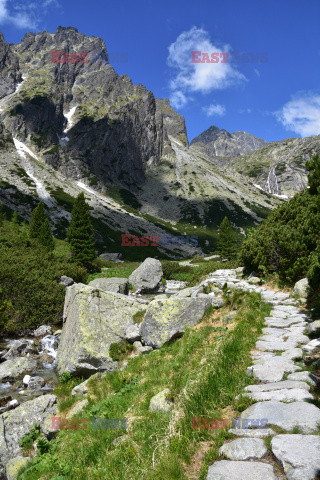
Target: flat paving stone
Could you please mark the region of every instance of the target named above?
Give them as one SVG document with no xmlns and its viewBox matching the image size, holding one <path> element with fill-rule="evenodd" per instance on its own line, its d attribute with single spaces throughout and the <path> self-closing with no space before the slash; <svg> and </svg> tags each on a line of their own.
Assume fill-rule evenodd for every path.
<svg viewBox="0 0 320 480">
<path fill-rule="evenodd" d="M 256 402 L 273 400 L 283 402 L 297 402 L 302 401 L 313 400 L 314 398 L 312 394 L 303 389 L 284 389 L 282 390 L 278 390 L 266 392 L 262 392 L 248 393 L 247 394 L 251 399 L 257 401 Z"/>
<path fill-rule="evenodd" d="M 302 358 L 303 354 L 303 350 L 300 348 L 294 348 L 284 351 L 281 356 L 289 359 L 290 360 L 297 360 Z"/>
<path fill-rule="evenodd" d="M 317 432 L 320 421 L 320 409 L 314 405 L 306 402 L 283 403 L 278 401 L 265 401 L 263 402 L 259 402 L 251 406 L 240 415 L 239 420 L 241 422 L 245 420 L 258 423 L 260 421 L 265 420 L 266 424 L 270 426 L 274 425 L 282 428 L 287 431 L 291 431 L 295 427 L 299 427 L 301 433 L 310 434 Z"/>
<path fill-rule="evenodd" d="M 250 429 L 235 428 L 231 428 L 228 432 L 234 435 L 236 435 L 242 437 L 262 438 L 273 435 L 277 435 L 275 431 L 269 428 L 260 428 L 254 429 L 250 428 Z"/>
<path fill-rule="evenodd" d="M 276 457 L 282 464 L 288 480 L 312 480 L 319 477 L 320 469 L 320 436 L 316 435 L 302 435 L 298 434 L 292 435 L 282 434 L 274 437 L 271 442 L 271 447 L 273 452 Z"/>
<path fill-rule="evenodd" d="M 294 317 L 293 319 L 288 318 L 284 319 L 272 317 L 265 317 L 265 321 L 266 325 L 270 327 L 281 328 L 285 328 L 289 327 L 294 324 L 299 324 L 302 322 L 297 319 L 295 321 Z"/>
<path fill-rule="evenodd" d="M 251 458 L 261 458 L 266 455 L 267 451 L 268 451 L 263 440 L 258 438 L 239 438 L 227 443 L 226 443 L 221 447 L 219 451 L 220 455 L 225 455 L 228 459 L 233 460 L 247 460 Z"/>
<path fill-rule="evenodd" d="M 256 348 L 261 350 L 262 351 L 281 351 L 290 350 L 297 347 L 299 343 L 296 341 L 286 341 L 276 340 L 269 341 L 261 339 L 257 341 L 255 346 Z"/>
<path fill-rule="evenodd" d="M 296 366 L 292 361 L 288 359 L 281 356 L 274 356 L 262 364 L 258 364 L 251 366 L 247 368 L 247 373 L 252 376 L 263 382 L 276 382 L 281 381 L 283 377 L 285 372 L 293 373 L 293 372 L 301 370 L 301 367 Z"/>
<path fill-rule="evenodd" d="M 245 391 L 256 393 L 254 392 L 267 392 L 286 389 L 303 389 L 310 392 L 310 385 L 303 381 L 285 380 L 284 381 L 267 383 L 265 384 L 250 385 L 244 388 Z"/>
<path fill-rule="evenodd" d="M 295 380 L 307 382 L 313 386 L 317 386 L 319 382 L 318 381 L 316 376 L 311 373 L 307 371 L 301 371 L 303 372 L 298 372 L 292 373 L 288 375 L 288 380 Z"/>
<path fill-rule="evenodd" d="M 277 479 L 273 471 L 273 467 L 265 463 L 259 462 L 235 461 L 221 460 L 210 466 L 208 471 L 207 480 L 277 480 Z"/>
</svg>

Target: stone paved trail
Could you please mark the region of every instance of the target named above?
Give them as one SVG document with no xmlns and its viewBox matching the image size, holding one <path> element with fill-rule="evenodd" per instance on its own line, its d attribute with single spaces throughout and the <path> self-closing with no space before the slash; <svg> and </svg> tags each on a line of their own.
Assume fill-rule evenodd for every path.
<svg viewBox="0 0 320 480">
<path fill-rule="evenodd" d="M 243 393 L 249 396 L 256 402 L 239 416 L 237 427 L 230 430 L 237 438 L 224 444 L 219 451 L 224 457 L 209 467 L 207 480 L 320 480 L 320 409 L 311 402 L 314 398 L 312 390 L 318 383 L 317 378 L 298 365 L 297 361 L 302 359 L 303 352 L 310 354 L 320 351 L 320 340 L 312 341 L 303 333 L 312 320 L 297 306 L 297 302 L 287 294 L 272 291 L 237 278 L 236 270 L 218 270 L 205 281 L 221 287 L 227 282 L 228 287 L 242 290 L 260 292 L 264 301 L 274 304 L 270 316 L 266 318 L 262 336 L 258 340 L 252 355 L 253 364 L 247 371 L 253 378 L 253 384 L 245 388 Z M 268 453 L 263 438 L 272 434 L 271 447 L 273 456 Z M 275 468 L 277 461 L 282 465 L 285 475 Z M 271 429 L 279 426 L 284 433 L 278 434 Z M 265 424 L 267 428 L 260 428 Z"/>
</svg>

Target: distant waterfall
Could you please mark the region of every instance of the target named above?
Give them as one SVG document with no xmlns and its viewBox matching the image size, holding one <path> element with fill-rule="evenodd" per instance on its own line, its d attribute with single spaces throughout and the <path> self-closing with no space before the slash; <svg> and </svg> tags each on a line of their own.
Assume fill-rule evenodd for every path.
<svg viewBox="0 0 320 480">
<path fill-rule="evenodd" d="M 275 171 L 275 167 L 274 165 L 270 167 L 267 180 L 266 183 L 265 188 L 268 193 L 279 195 L 280 194 L 279 189 L 279 187 L 277 177 Z"/>
</svg>

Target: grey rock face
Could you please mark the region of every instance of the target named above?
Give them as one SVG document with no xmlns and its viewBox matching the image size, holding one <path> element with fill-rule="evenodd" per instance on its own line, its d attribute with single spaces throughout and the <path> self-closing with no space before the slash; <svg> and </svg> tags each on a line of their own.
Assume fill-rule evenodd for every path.
<svg viewBox="0 0 320 480">
<path fill-rule="evenodd" d="M 231 460 L 247 460 L 251 458 L 261 458 L 267 453 L 267 449 L 262 439 L 254 438 L 239 438 L 223 445 L 219 451 L 220 455 L 222 454 L 226 457 Z"/>
<path fill-rule="evenodd" d="M 109 349 L 111 344 L 120 342 L 125 336 L 127 328 L 133 324 L 133 315 L 144 308 L 137 300 L 125 295 L 100 290 L 81 284 L 75 284 L 67 288 L 64 311 L 64 323 L 57 355 L 57 367 L 59 372 L 67 371 L 74 374 L 87 376 L 99 370 L 111 371 L 117 368 L 117 363 L 110 358 Z"/>
<path fill-rule="evenodd" d="M 38 363 L 34 359 L 27 357 L 18 357 L 12 360 L 8 360 L 0 364 L 0 381 L 4 381 L 17 378 L 25 372 L 31 372 L 36 369 Z"/>
<path fill-rule="evenodd" d="M 288 480 L 313 480 L 319 474 L 320 462 L 320 437 L 317 435 L 302 435 L 297 434 L 293 435 L 278 435 L 273 438 L 271 442 L 272 451 L 277 458 L 282 464 Z"/>
<path fill-rule="evenodd" d="M 130 275 L 129 279 L 129 283 L 131 283 L 135 289 L 144 292 L 151 292 L 155 290 L 159 287 L 163 273 L 162 268 L 161 262 L 159 260 L 149 257 Z"/>
<path fill-rule="evenodd" d="M 211 303 L 209 299 L 195 298 L 179 298 L 175 296 L 167 300 L 154 300 L 149 304 L 143 321 L 140 326 L 140 331 L 142 340 L 145 344 L 155 348 L 159 348 L 171 339 L 181 336 L 187 327 L 192 327 L 200 322 Z"/>
<path fill-rule="evenodd" d="M 128 295 L 129 291 L 129 283 L 128 279 L 124 278 L 120 278 L 112 277 L 110 278 L 98 278 L 91 281 L 88 285 L 92 287 L 97 288 L 104 291 L 108 291 L 121 294 Z"/>
<path fill-rule="evenodd" d="M 225 460 L 221 460 L 210 466 L 208 471 L 207 480 L 238 480 L 242 479 L 249 480 L 277 480 L 277 479 L 273 471 L 273 466 L 260 462 L 235 461 Z"/>
</svg>

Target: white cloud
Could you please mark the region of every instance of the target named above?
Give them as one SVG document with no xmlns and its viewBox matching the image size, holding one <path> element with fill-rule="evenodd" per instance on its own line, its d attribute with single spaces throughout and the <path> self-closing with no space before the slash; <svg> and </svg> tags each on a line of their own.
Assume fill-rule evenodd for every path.
<svg viewBox="0 0 320 480">
<path fill-rule="evenodd" d="M 175 91 L 171 94 L 170 99 L 170 101 L 171 105 L 175 108 L 181 108 L 188 102 L 188 98 L 180 91 Z"/>
<path fill-rule="evenodd" d="M 260 71 L 255 68 L 254 67 L 254 71 L 258 78 L 259 77 L 261 76 Z"/>
<path fill-rule="evenodd" d="M 225 115 L 226 111 L 226 110 L 225 106 L 218 104 L 217 105 L 211 104 L 211 105 L 203 107 L 202 106 L 202 110 L 208 115 L 206 116 L 211 116 L 215 115 L 217 116 L 221 116 Z"/>
<path fill-rule="evenodd" d="M 19 10 L 17 6 L 15 9 L 15 13 L 11 14 L 8 9 L 8 0 L 0 0 L 0 24 L 11 24 L 18 28 L 24 29 L 25 28 L 36 28 L 36 22 L 29 13 L 26 13 L 26 7 L 25 3 Z"/>
<path fill-rule="evenodd" d="M 169 46 L 169 54 L 167 60 L 168 65 L 177 72 L 168 85 L 173 92 L 182 94 L 188 102 L 190 92 L 199 92 L 203 94 L 207 94 L 214 90 L 224 89 L 232 85 L 246 80 L 245 76 L 238 71 L 227 62 L 223 64 L 220 57 L 218 63 L 192 63 L 192 51 L 199 51 L 203 53 L 208 53 L 210 58 L 211 53 L 215 52 L 220 53 L 229 53 L 232 48 L 228 45 L 224 45 L 220 47 L 212 44 L 209 33 L 205 30 L 194 26 L 189 31 L 185 31 L 177 37 L 176 41 Z"/>
<path fill-rule="evenodd" d="M 296 93 L 289 102 L 283 105 L 282 109 L 273 113 L 278 121 L 282 123 L 286 130 L 291 130 L 303 137 L 316 135 L 320 135 L 320 95 L 314 93 L 301 91 Z"/>
<path fill-rule="evenodd" d="M 21 3 L 15 2 L 12 6 L 12 11 L 9 10 L 9 3 L 11 7 L 12 2 L 9 2 L 9 0 L 0 0 L 0 24 L 10 24 L 18 28 L 23 29 L 37 29 L 40 20 L 39 15 L 39 11 L 41 14 L 46 13 L 47 7 L 51 6 L 60 7 L 59 1 L 55 0 L 42 0 L 32 1 Z"/>
</svg>

